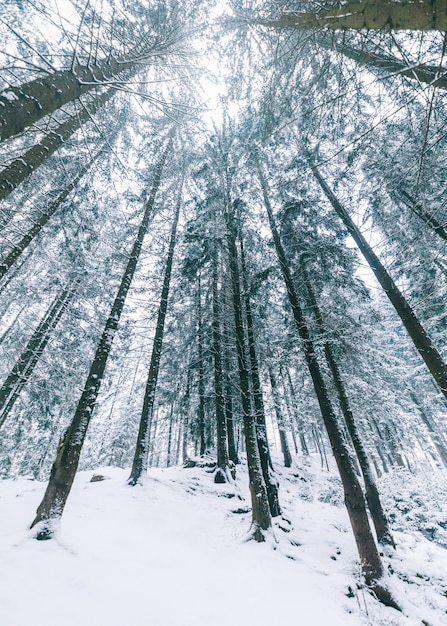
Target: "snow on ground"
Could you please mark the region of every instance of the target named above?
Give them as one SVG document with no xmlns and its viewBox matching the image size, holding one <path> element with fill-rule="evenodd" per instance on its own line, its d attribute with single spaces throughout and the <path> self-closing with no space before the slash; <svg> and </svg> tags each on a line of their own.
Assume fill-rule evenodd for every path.
<svg viewBox="0 0 447 626">
<path fill-rule="evenodd" d="M 283 517 L 275 522 L 274 533 L 264 545 L 248 541 L 250 518 L 246 471 L 239 467 L 235 484 L 217 486 L 204 468 L 151 468 L 144 486 L 126 486 L 127 471 L 114 468 L 79 473 L 55 539 L 38 543 L 27 527 L 42 496 L 46 484 L 24 479 L 2 481 L 0 488 L 0 625 L 5 626 L 125 626 L 131 623 L 140 626 L 228 626 L 298 624 L 309 626 L 440 626 L 447 624 L 447 554 L 445 548 L 423 536 L 415 525 L 406 528 L 401 514 L 396 535 L 398 554 L 385 560 L 394 569 L 388 583 L 403 609 L 403 614 L 382 606 L 356 584 L 359 579 L 355 548 L 335 471 L 322 471 L 315 460 L 286 470 L 279 468 Z M 447 486 L 446 473 L 439 472 L 429 480 L 440 485 Z M 399 475 L 399 503 L 405 496 L 405 476 Z M 105 474 L 107 480 L 90 483 L 93 473 Z M 444 522 L 447 509 L 444 501 Z"/>
</svg>

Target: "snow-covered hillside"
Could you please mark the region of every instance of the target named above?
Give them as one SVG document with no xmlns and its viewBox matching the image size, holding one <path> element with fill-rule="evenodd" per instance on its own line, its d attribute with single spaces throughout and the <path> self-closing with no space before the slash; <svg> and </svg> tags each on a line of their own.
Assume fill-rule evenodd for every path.
<svg viewBox="0 0 447 626">
<path fill-rule="evenodd" d="M 130 624 L 154 626 L 227 626 L 301 624 L 308 626 L 411 626 L 447 624 L 447 558 L 442 525 L 447 519 L 447 504 L 444 496 L 432 521 L 434 542 L 427 539 L 428 513 L 437 494 L 447 493 L 446 472 L 414 476 L 402 472 L 382 482 L 388 506 L 393 506 L 397 553 L 385 559 L 391 572 L 388 583 L 404 613 L 380 605 L 359 584 L 355 547 L 336 474 L 321 469 L 316 459 L 287 470 L 279 468 L 283 517 L 275 522 L 275 531 L 264 545 L 250 541 L 250 516 L 246 474 L 240 466 L 235 484 L 217 486 L 204 468 L 151 469 L 144 486 L 127 487 L 128 472 L 113 467 L 79 474 L 55 540 L 39 543 L 27 528 L 46 485 L 26 479 L 3 481 L 0 485 L 0 625 L 6 626 L 126 626 Z M 106 481 L 90 482 L 93 473 L 105 475 Z"/>
</svg>

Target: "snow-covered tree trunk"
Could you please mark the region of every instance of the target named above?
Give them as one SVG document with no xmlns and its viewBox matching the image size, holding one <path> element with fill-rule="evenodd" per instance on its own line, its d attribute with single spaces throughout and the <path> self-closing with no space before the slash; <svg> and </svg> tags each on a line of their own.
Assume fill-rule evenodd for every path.
<svg viewBox="0 0 447 626">
<path fill-rule="evenodd" d="M 327 1 L 319 4 L 318 10 L 310 12 L 289 12 L 280 14 L 275 20 L 257 20 L 257 23 L 278 28 L 294 28 L 300 30 L 306 30 L 326 28 L 333 30 L 412 30 L 418 31 L 437 30 L 442 32 L 447 31 L 447 9 L 443 0 L 346 0 L 342 2 Z"/>
<path fill-rule="evenodd" d="M 247 352 L 246 339 L 243 315 L 239 266 L 236 243 L 235 229 L 232 215 L 229 215 L 230 207 L 226 207 L 227 213 L 227 239 L 231 280 L 232 285 L 233 309 L 235 321 L 236 345 L 238 361 L 239 381 L 241 393 L 241 403 L 243 416 L 245 443 L 249 476 L 249 483 L 252 506 L 252 521 L 254 529 L 253 536 L 258 541 L 264 541 L 264 531 L 271 527 L 271 517 L 267 492 L 262 470 L 256 433 L 256 422 L 251 409 L 250 392 L 249 365 L 246 358 Z"/>
<path fill-rule="evenodd" d="M 221 313 L 220 308 L 218 282 L 218 251 L 216 244 L 212 262 L 212 324 L 213 346 L 214 378 L 215 410 L 216 417 L 217 461 L 217 466 L 214 479 L 216 483 L 222 483 L 227 482 L 229 475 L 228 457 L 227 436 L 227 427 L 225 413 L 222 356 L 222 336 L 220 324 Z"/>
<path fill-rule="evenodd" d="M 443 395 L 447 398 L 447 366 L 411 307 L 377 256 L 350 217 L 348 213 L 328 186 L 315 165 L 311 164 L 312 170 L 316 179 L 335 210 L 345 225 L 387 296 L 394 307 L 416 348 L 424 361 Z"/>
<path fill-rule="evenodd" d="M 241 235 L 240 240 L 240 251 L 242 282 L 244 293 L 245 313 L 247 325 L 247 334 L 249 354 L 251 381 L 256 424 L 256 432 L 259 452 L 263 475 L 266 486 L 271 516 L 276 517 L 281 514 L 278 491 L 278 484 L 273 472 L 267 433 L 264 403 L 263 398 L 255 340 L 254 323 L 249 294 L 247 276 L 247 271 L 243 241 Z"/>
<path fill-rule="evenodd" d="M 259 179 L 275 247 L 297 330 L 302 341 L 303 351 L 318 401 L 325 426 L 343 485 L 345 502 L 360 558 L 363 573 L 367 583 L 381 601 L 387 605 L 397 607 L 389 592 L 383 585 L 381 581 L 384 575 L 383 566 L 371 530 L 367 514 L 365 501 L 361 487 L 356 475 L 354 467 L 335 414 L 317 357 L 314 344 L 311 339 L 308 327 L 302 311 L 290 269 L 274 218 L 271 206 L 266 182 L 258 158 L 255 158 Z"/>
<path fill-rule="evenodd" d="M 172 269 L 176 240 L 176 235 L 181 205 L 181 190 L 180 190 L 172 227 L 160 302 L 148 376 L 146 386 L 140 423 L 135 452 L 130 476 L 127 483 L 132 486 L 136 485 L 147 470 L 150 439 L 150 431 L 161 358 L 163 344 L 165 321 L 167 311 Z"/>
<path fill-rule="evenodd" d="M 356 420 L 352 411 L 343 379 L 332 346 L 329 341 L 324 341 L 324 350 L 327 363 L 332 376 L 339 400 L 341 410 L 344 417 L 348 432 L 354 447 L 364 481 L 366 499 L 376 532 L 378 541 L 383 545 L 390 545 L 395 549 L 395 545 L 379 495 L 368 456 L 358 430 Z M 325 338 L 326 332 L 321 311 L 317 301 L 311 281 L 305 264 L 302 259 L 301 269 L 309 299 L 321 336 Z"/>
<path fill-rule="evenodd" d="M 21 157 L 17 158 L 5 168 L 0 171 L 0 200 L 5 199 L 24 181 L 53 154 L 85 123 L 89 121 L 96 112 L 109 101 L 116 91 L 115 89 L 110 89 L 97 97 L 85 108 L 65 122 L 45 135 L 41 141 L 26 151 Z"/>
<path fill-rule="evenodd" d="M 54 533 L 53 522 L 61 517 L 75 477 L 83 444 L 99 392 L 107 362 L 125 303 L 126 297 L 133 278 L 145 236 L 151 220 L 155 198 L 161 182 L 162 173 L 166 160 L 172 149 L 172 135 L 158 164 L 149 197 L 146 204 L 143 217 L 114 301 L 102 334 L 79 402 L 72 420 L 60 441 L 48 484 L 43 499 L 38 508 L 36 516 L 30 527 L 39 526 L 36 539 L 50 539 Z"/>
<path fill-rule="evenodd" d="M 96 161 L 105 148 L 102 148 L 80 171 L 67 186 L 39 217 L 28 231 L 23 236 L 0 264 L 0 279 L 2 279 L 8 271 L 16 262 L 46 224 L 59 208 Z"/>
<path fill-rule="evenodd" d="M 2 427 L 9 414 L 27 381 L 28 381 L 46 346 L 51 337 L 52 332 L 55 328 L 67 307 L 75 295 L 79 280 L 80 279 L 70 280 L 66 287 L 56 297 L 30 339 L 7 378 L 0 389 L 0 427 Z"/>
</svg>

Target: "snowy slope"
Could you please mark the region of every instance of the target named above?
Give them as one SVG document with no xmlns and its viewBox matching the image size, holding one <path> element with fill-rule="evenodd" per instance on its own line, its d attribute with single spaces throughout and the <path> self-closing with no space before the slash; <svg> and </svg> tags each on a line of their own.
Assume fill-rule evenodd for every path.
<svg viewBox="0 0 447 626">
<path fill-rule="evenodd" d="M 314 463 L 280 471 L 283 518 L 276 521 L 273 535 L 264 545 L 249 541 L 249 501 L 245 471 L 240 467 L 235 485 L 214 485 L 211 475 L 201 468 L 151 469 L 144 486 L 128 487 L 125 482 L 128 472 L 114 468 L 98 469 L 108 480 L 90 483 L 93 472 L 81 472 L 77 477 L 56 539 L 38 543 L 27 528 L 46 485 L 25 479 L 0 482 L 0 626 L 125 626 L 129 624 L 155 626 L 226 626 L 294 624 L 320 626 L 417 626 L 425 622 L 433 626 L 447 625 L 447 552 L 412 528 L 407 532 L 396 532 L 398 551 L 392 562 L 394 572 L 388 582 L 405 613 L 381 606 L 362 589 L 357 588 L 358 567 L 354 545 L 335 472 L 326 473 Z M 445 473 L 439 473 L 438 481 L 446 486 Z"/>
</svg>

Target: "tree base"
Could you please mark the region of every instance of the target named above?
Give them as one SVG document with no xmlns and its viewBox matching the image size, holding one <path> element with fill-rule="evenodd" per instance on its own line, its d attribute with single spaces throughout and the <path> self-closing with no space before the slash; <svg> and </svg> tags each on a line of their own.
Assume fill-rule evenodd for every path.
<svg viewBox="0 0 447 626">
<path fill-rule="evenodd" d="M 59 520 L 58 518 L 54 518 L 39 520 L 36 518 L 31 525 L 29 529 L 33 529 L 35 526 L 36 533 L 34 536 L 35 539 L 39 541 L 46 541 L 52 539 L 54 536 L 57 524 Z"/>
<path fill-rule="evenodd" d="M 253 529 L 250 538 L 255 540 L 256 542 L 261 543 L 266 542 L 266 537 L 263 529 L 257 524 L 253 526 Z"/>
<path fill-rule="evenodd" d="M 219 484 L 223 484 L 228 482 L 228 480 L 225 471 L 221 468 L 217 468 L 215 474 L 214 479 L 214 483 Z"/>
<path fill-rule="evenodd" d="M 35 536 L 35 539 L 39 541 L 44 541 L 49 540 L 53 538 L 53 531 L 48 527 L 44 527 L 43 529 L 39 530 Z"/>
<path fill-rule="evenodd" d="M 375 584 L 368 587 L 369 592 L 375 597 L 384 605 L 388 607 L 393 608 L 402 613 L 402 610 L 391 595 L 390 591 L 381 585 Z"/>
</svg>

